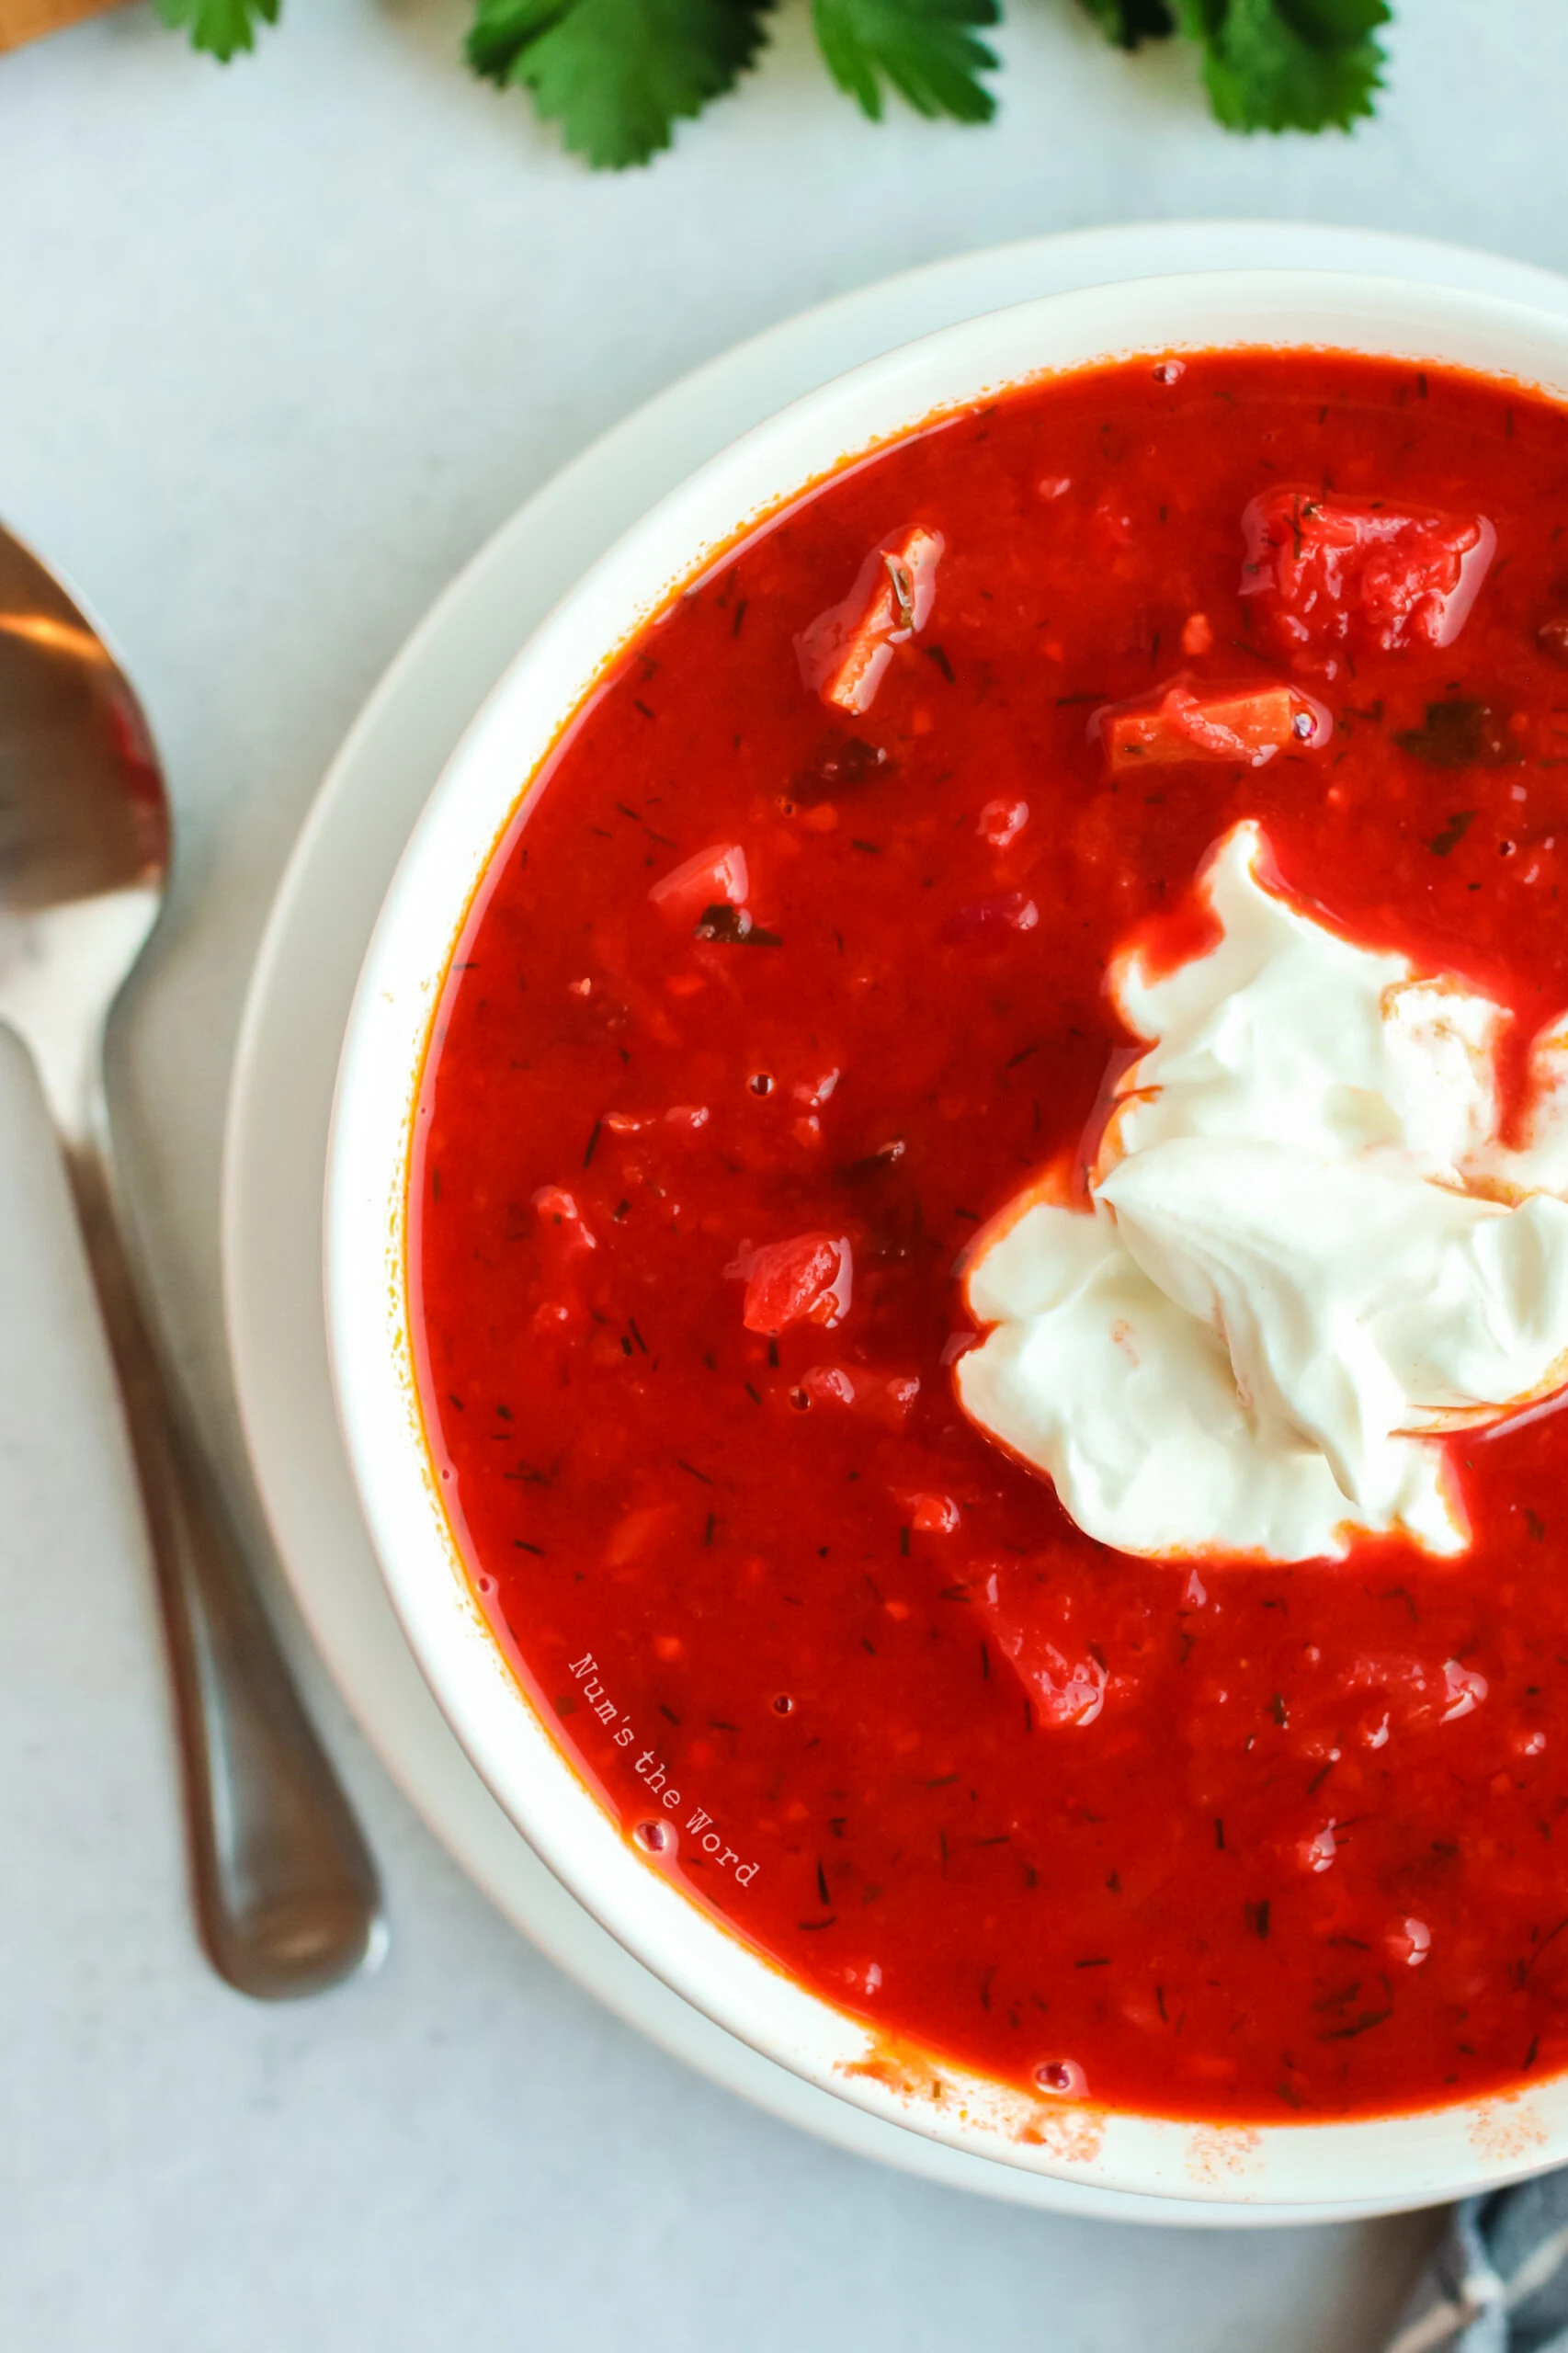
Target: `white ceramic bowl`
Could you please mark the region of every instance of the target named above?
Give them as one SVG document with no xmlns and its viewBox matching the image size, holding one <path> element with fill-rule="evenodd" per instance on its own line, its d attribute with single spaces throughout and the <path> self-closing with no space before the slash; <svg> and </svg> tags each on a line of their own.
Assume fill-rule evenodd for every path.
<svg viewBox="0 0 1568 2353">
<path fill-rule="evenodd" d="M 1136 353 L 1252 346 L 1346 350 L 1463 366 L 1568 396 L 1568 321 L 1468 294 L 1372 278 L 1273 271 L 1152 279 L 1043 299 L 949 328 L 858 369 L 753 429 L 662 501 L 593 568 L 529 641 L 479 713 L 432 793 L 390 890 L 363 970 L 342 1053 L 328 1165 L 325 1242 L 328 1333 L 344 1437 L 382 1571 L 411 1646 L 453 1728 L 499 1802 L 576 1897 L 649 1968 L 716 2021 L 787 2067 L 885 2118 L 995 2161 L 1130 2191 L 1241 2205 L 1436 2200 L 1568 2160 L 1568 2077 L 1542 2083 L 1517 2097 L 1362 2123 L 1225 2128 L 1046 2104 L 944 2065 L 854 2073 L 869 2052 L 866 2028 L 801 1988 L 722 1930 L 625 1840 L 563 1758 L 515 1679 L 475 1601 L 444 1511 L 416 1402 L 404 1277 L 405 1176 L 413 1111 L 428 1024 L 469 900 L 526 784 L 606 660 L 740 530 L 839 463 L 931 416 L 1039 375 Z"/>
</svg>

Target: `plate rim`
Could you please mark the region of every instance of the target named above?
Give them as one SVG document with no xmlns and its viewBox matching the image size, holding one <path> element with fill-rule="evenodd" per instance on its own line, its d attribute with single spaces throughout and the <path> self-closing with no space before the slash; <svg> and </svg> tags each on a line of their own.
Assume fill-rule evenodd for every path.
<svg viewBox="0 0 1568 2353">
<path fill-rule="evenodd" d="M 1390 2203 L 1250 2207 L 1150 2196 L 1028 2174 L 930 2143 L 921 2133 L 875 2120 L 765 2060 L 703 2018 L 699 2047 L 593 1970 L 561 1927 L 540 1922 L 537 1908 L 500 1887 L 495 1861 L 458 1838 L 391 1730 L 366 1707 L 324 1618 L 320 1584 L 281 1528 L 250 1303 L 258 1250 L 244 1180 L 270 1025 L 275 1027 L 290 938 L 315 869 L 333 849 L 331 833 L 375 768 L 378 733 L 426 691 L 470 605 L 497 594 L 508 562 L 551 505 L 601 480 L 639 438 L 679 435 L 705 409 L 798 362 L 802 352 L 824 355 L 809 381 L 824 381 L 847 362 L 835 346 L 868 335 L 859 358 L 958 318 L 1043 290 L 1039 277 L 1053 272 L 1057 287 L 1205 267 L 1259 265 L 1264 256 L 1193 258 L 1192 245 L 1267 240 L 1290 249 L 1267 267 L 1350 268 L 1364 276 L 1397 264 L 1430 283 L 1463 280 L 1557 311 L 1568 308 L 1568 284 L 1547 270 L 1381 232 L 1247 222 L 1192 222 L 1083 230 L 949 257 L 838 296 L 720 355 L 654 396 L 569 461 L 505 520 L 427 608 L 364 702 L 313 799 L 278 882 L 256 954 L 235 1049 L 223 1136 L 222 1253 L 225 1324 L 245 1447 L 290 1586 L 332 1676 L 378 1755 L 444 1846 L 500 1908 L 569 1973 L 643 2032 L 743 2097 L 845 2147 L 883 2158 L 924 2177 L 1058 2211 L 1172 2223 L 1277 2223 L 1340 2220 L 1395 2210 Z M 507 1836 L 542 1870 L 519 1832 L 506 1823 Z M 455 742 L 478 704 L 466 701 L 450 740 Z M 732 437 L 707 441 L 704 455 Z"/>
</svg>

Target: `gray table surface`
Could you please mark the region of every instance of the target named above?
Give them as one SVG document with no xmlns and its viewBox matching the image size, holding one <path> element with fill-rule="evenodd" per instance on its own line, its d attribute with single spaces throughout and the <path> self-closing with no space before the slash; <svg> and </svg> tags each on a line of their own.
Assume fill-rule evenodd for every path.
<svg viewBox="0 0 1568 2353">
<path fill-rule="evenodd" d="M 1118 219 L 1233 214 L 1375 223 L 1568 263 L 1567 14 L 1556 0 L 1405 0 L 1383 118 L 1351 141 L 1229 141 L 1207 121 L 1181 55 L 1127 62 L 1102 49 L 1065 0 L 1014 0 L 1001 123 L 981 135 L 896 119 L 874 133 L 826 88 L 791 0 L 767 68 L 649 175 L 591 179 L 456 63 L 460 0 L 288 0 L 285 28 L 227 74 L 188 55 L 139 6 L 0 61 L 0 510 L 70 573 L 119 633 L 165 751 L 180 824 L 179 891 L 124 1037 L 122 1124 L 168 1326 L 218 1447 L 239 1462 L 218 1305 L 217 1206 L 222 1098 L 247 971 L 276 879 L 323 768 L 367 689 L 439 586 L 485 534 L 588 437 L 694 363 L 813 300 L 924 258 L 1021 234 Z M 1048 2218 L 936 2189 L 819 2146 L 692 2076 L 596 2007 L 490 1911 L 392 1791 L 289 1622 L 323 1721 L 385 1864 L 395 1943 L 381 1975 L 305 2007 L 252 2008 L 210 1978 L 187 1926 L 160 1661 L 112 1404 L 40 1114 L 17 1056 L 0 1055 L 0 2342 L 20 2353 L 338 2353 L 532 2345 L 857 2348 L 1241 2349 L 1372 2348 L 1431 2228 L 1426 2219 L 1290 2234 L 1162 2234 Z"/>
</svg>

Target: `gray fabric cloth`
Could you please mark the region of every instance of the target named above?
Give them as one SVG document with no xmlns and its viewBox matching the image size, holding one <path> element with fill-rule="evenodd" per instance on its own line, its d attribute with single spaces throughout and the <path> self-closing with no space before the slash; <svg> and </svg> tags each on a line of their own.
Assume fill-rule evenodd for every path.
<svg viewBox="0 0 1568 2353">
<path fill-rule="evenodd" d="M 1466 2200 L 1454 2209 L 1448 2228 L 1410 2297 L 1387 2353 L 1568 2353 L 1568 2171 L 1558 2171 L 1509 2189 Z"/>
</svg>

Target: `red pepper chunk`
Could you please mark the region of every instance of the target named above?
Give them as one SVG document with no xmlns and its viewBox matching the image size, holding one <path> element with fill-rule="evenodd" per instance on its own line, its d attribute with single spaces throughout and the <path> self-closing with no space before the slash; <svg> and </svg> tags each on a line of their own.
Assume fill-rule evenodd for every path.
<svg viewBox="0 0 1568 2353">
<path fill-rule="evenodd" d="M 747 1280 L 742 1320 L 748 1330 L 771 1336 L 797 1324 L 811 1322 L 831 1328 L 841 1322 L 850 1304 L 853 1255 L 848 1238 L 811 1232 L 764 1246 L 747 1255 L 740 1267 Z"/>
<path fill-rule="evenodd" d="M 1403 513 L 1378 503 L 1321 497 L 1303 489 L 1281 486 L 1252 501 L 1243 517 L 1247 550 L 1240 592 L 1264 599 L 1264 614 L 1277 643 L 1295 653 L 1323 653 L 1340 644 L 1395 653 L 1417 642 L 1441 648 L 1452 642 L 1464 624 L 1495 551 L 1496 533 L 1486 517 Z"/>
<path fill-rule="evenodd" d="M 1260 767 L 1284 749 L 1314 749 L 1326 743 L 1333 728 L 1330 716 L 1318 703 L 1282 682 L 1257 687 L 1202 687 L 1177 680 L 1157 700 L 1102 711 L 1095 722 L 1112 773 L 1163 762 L 1222 761 Z"/>
<path fill-rule="evenodd" d="M 674 921 L 684 924 L 692 922 L 711 904 L 742 906 L 748 896 L 749 876 L 745 852 L 738 843 L 716 843 L 699 851 L 654 883 L 647 893 L 650 902 Z"/>
<path fill-rule="evenodd" d="M 918 1376 L 908 1372 L 891 1372 L 861 1365 L 830 1362 L 812 1366 L 803 1375 L 793 1401 L 805 1407 L 828 1406 L 853 1413 L 895 1434 L 905 1427 L 922 1388 Z"/>
<path fill-rule="evenodd" d="M 803 679 L 830 706 L 858 717 L 869 710 L 895 649 L 923 629 L 934 601 L 937 566 L 944 548 L 942 534 L 917 526 L 873 551 L 865 561 L 848 597 L 819 616 L 795 642 Z"/>
</svg>

